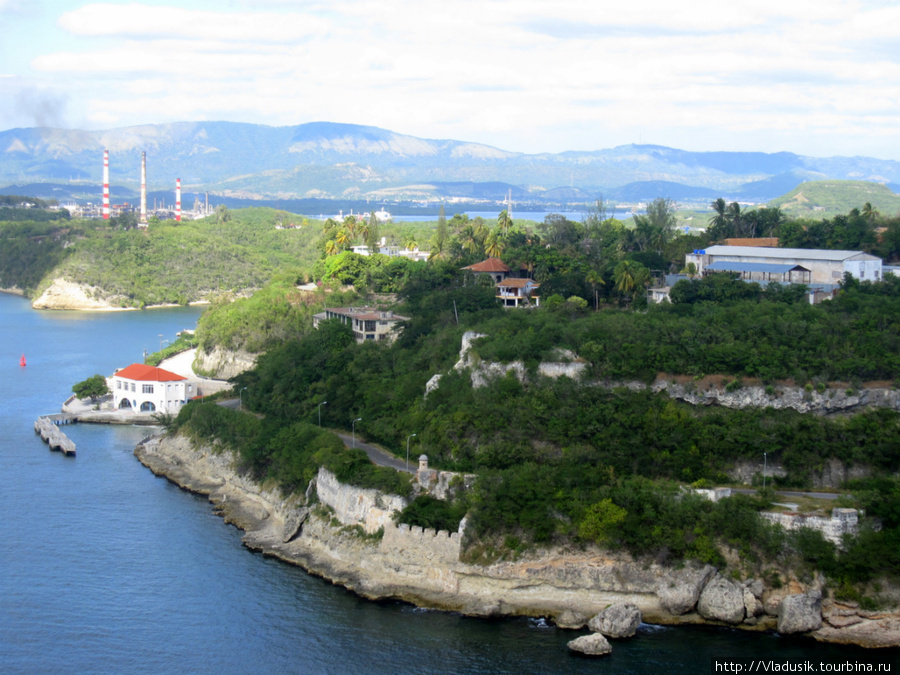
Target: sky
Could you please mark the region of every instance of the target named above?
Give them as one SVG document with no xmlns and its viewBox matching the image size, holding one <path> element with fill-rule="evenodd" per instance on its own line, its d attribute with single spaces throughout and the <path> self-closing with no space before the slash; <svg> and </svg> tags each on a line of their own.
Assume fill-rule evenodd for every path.
<svg viewBox="0 0 900 675">
<path fill-rule="evenodd" d="M 423 138 L 469 141 L 524 153 L 601 150 L 631 143 L 655 144 L 694 151 L 785 151 L 820 157 L 838 155 L 900 160 L 900 0 L 693 0 L 689 2 L 634 0 L 612 4 L 604 0 L 180 0 L 85 2 L 77 0 L 0 0 L 0 129 L 41 126 L 95 130 L 180 121 L 220 120 L 282 126 L 322 121 L 369 125 Z"/>
</svg>

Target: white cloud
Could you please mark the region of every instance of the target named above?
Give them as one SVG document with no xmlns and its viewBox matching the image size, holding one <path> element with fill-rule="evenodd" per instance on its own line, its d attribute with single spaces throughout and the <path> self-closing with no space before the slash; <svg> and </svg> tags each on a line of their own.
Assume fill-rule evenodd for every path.
<svg viewBox="0 0 900 675">
<path fill-rule="evenodd" d="M 522 151 L 589 149 L 642 140 L 692 149 L 736 149 L 716 147 L 724 141 L 760 149 L 808 152 L 842 143 L 869 153 L 874 146 L 887 148 L 900 81 L 900 56 L 892 41 L 900 30 L 900 8 L 882 5 L 869 8 L 859 0 L 740 0 L 730 3 L 708 0 L 677 6 L 652 0 L 633 0 L 619 8 L 585 1 L 397 0 L 234 0 L 221 10 L 205 0 L 186 0 L 178 6 L 161 1 L 89 3 L 59 15 L 58 24 L 68 37 L 66 48 L 35 53 L 30 72 L 16 73 L 56 88 L 75 110 L 97 126 L 195 119 L 230 119 L 280 125 L 321 119 L 369 124 L 427 137 L 454 137 Z M 900 154 L 900 140 L 894 140 L 889 152 Z M 14 1 L 0 0 L 0 9 Z"/>
</svg>

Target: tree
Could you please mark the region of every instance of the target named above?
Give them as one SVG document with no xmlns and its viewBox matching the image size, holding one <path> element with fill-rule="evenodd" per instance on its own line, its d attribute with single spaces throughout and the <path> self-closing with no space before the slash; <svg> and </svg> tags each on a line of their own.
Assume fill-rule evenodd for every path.
<svg viewBox="0 0 900 675">
<path fill-rule="evenodd" d="M 109 393 L 109 389 L 105 377 L 99 374 L 96 374 L 78 383 L 73 386 L 72 390 L 78 398 L 85 398 L 90 397 L 92 402 L 98 398 Z"/>
<path fill-rule="evenodd" d="M 443 260 L 447 257 L 448 241 L 448 227 L 443 202 L 440 207 L 436 231 L 432 241 L 430 258 Z"/>
<path fill-rule="evenodd" d="M 370 215 L 368 223 L 363 232 L 363 236 L 370 252 L 374 254 L 379 252 L 379 232 L 378 221 L 374 211 L 372 211 Z"/>
<path fill-rule="evenodd" d="M 341 249 L 345 249 L 349 247 L 352 243 L 353 239 L 352 233 L 348 232 L 348 230 L 342 227 L 337 233 L 334 239 L 337 246 Z"/>
<path fill-rule="evenodd" d="M 216 207 L 215 212 L 216 220 L 218 224 L 223 224 L 231 220 L 231 214 L 228 207 L 223 204 L 220 204 Z"/>
<path fill-rule="evenodd" d="M 504 249 L 504 245 L 502 240 L 497 231 L 491 231 L 485 240 L 485 253 L 490 257 L 499 257 L 502 253 Z"/>
<path fill-rule="evenodd" d="M 613 538 L 620 525 L 624 521 L 628 514 L 626 510 L 612 502 L 609 497 L 589 507 L 578 528 L 578 533 L 581 538 L 600 544 L 608 542 Z"/>
<path fill-rule="evenodd" d="M 605 284 L 602 274 L 598 270 L 591 269 L 587 274 L 585 280 L 591 287 L 592 289 L 595 301 L 595 311 L 599 310 L 599 300 L 597 287 Z"/>
<path fill-rule="evenodd" d="M 639 263 L 629 260 L 623 260 L 614 269 L 615 288 L 624 295 L 630 295 L 632 298 L 649 283 L 650 279 L 649 270 Z"/>
<path fill-rule="evenodd" d="M 507 209 L 500 212 L 498 219 L 498 229 L 507 234 L 512 225 L 512 221 L 509 217 Z"/>
</svg>

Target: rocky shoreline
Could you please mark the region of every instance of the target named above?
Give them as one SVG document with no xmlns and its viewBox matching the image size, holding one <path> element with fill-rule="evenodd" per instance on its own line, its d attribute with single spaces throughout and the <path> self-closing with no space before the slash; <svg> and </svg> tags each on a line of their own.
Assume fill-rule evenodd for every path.
<svg viewBox="0 0 900 675">
<path fill-rule="evenodd" d="M 690 564 L 678 569 L 599 550 L 544 550 L 517 560 L 478 565 L 459 562 L 460 534 L 393 525 L 388 496 L 340 484 L 324 471 L 307 491 L 316 506 L 308 507 L 303 496 L 284 499 L 276 489 L 254 483 L 234 470 L 229 454 L 193 444 L 185 437 L 154 436 L 135 448 L 136 457 L 155 473 L 191 491 L 208 496 L 225 520 L 245 530 L 244 545 L 297 565 L 370 599 L 398 599 L 425 607 L 455 611 L 474 616 L 549 616 L 559 627 L 579 629 L 604 608 L 617 602 L 636 605 L 647 623 L 721 625 L 749 630 L 807 634 L 819 640 L 870 647 L 900 647 L 900 612 L 868 612 L 821 596 L 822 579 L 804 585 L 795 580 L 776 590 L 753 578 L 740 583 L 723 576 L 710 566 Z"/>
</svg>

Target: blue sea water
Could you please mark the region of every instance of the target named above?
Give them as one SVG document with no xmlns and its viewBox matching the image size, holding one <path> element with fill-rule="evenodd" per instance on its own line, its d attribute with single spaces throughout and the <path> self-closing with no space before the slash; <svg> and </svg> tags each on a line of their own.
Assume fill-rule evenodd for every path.
<svg viewBox="0 0 900 675">
<path fill-rule="evenodd" d="M 241 545 L 241 533 L 214 514 L 208 501 L 154 476 L 132 456 L 134 445 L 150 431 L 146 428 L 80 424 L 64 427 L 79 449 L 73 459 L 50 451 L 32 431 L 36 416 L 57 411 L 75 382 L 141 360 L 144 348 L 153 351 L 161 339 L 173 340 L 176 331 L 193 326 L 201 310 L 186 308 L 110 313 L 37 312 L 22 298 L 0 295 L 0 379 L 4 396 L 0 416 L 0 673 L 489 673 L 711 673 L 711 658 L 854 659 L 864 656 L 862 650 L 731 630 L 643 626 L 634 640 L 614 642 L 614 653 L 599 662 L 570 654 L 565 643 L 578 633 L 556 629 L 544 620 L 526 618 L 483 620 L 418 609 L 399 602 L 369 602 L 288 564 L 251 552 Z M 28 366 L 18 366 L 24 352 Z"/>
</svg>

